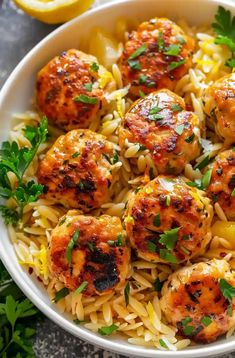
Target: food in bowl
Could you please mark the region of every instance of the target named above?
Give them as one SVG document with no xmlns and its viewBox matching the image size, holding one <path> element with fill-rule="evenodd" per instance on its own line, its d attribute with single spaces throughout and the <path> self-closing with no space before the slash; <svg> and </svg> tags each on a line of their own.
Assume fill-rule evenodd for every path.
<svg viewBox="0 0 235 358">
<path fill-rule="evenodd" d="M 99 59 L 99 53 L 91 59 L 85 48 L 69 50 L 53 59 L 39 71 L 35 111 L 16 115 L 19 123 L 11 130 L 11 141 L 2 145 L 0 164 L 1 176 L 1 196 L 8 200 L 0 209 L 7 224 L 19 261 L 46 286 L 49 296 L 62 312 L 69 313 L 74 322 L 104 336 L 117 333 L 125 336 L 129 343 L 164 350 L 182 349 L 198 341 L 208 343 L 225 334 L 229 336 L 234 332 L 234 300 L 235 296 L 233 242 L 234 224 L 227 213 L 231 212 L 234 193 L 234 163 L 230 161 L 231 153 L 221 158 L 222 153 L 233 150 L 217 129 L 217 109 L 208 112 L 206 108 L 209 88 L 225 76 L 231 76 L 233 63 L 220 20 L 226 10 L 219 8 L 213 29 L 191 28 L 182 21 L 175 25 L 171 20 L 158 18 L 148 20 L 131 31 L 123 31 L 119 37 L 125 40 L 119 46 L 112 49 L 112 66 L 109 59 L 103 62 Z M 213 199 L 220 194 L 211 185 L 219 180 L 221 190 L 232 199 L 225 202 Z M 218 179 L 215 172 L 221 165 L 220 160 L 225 161 L 225 170 L 221 172 Z M 222 185 L 226 177 L 229 189 Z M 170 313 L 177 306 L 177 316 Z M 229 103 L 232 109 L 232 96 Z"/>
</svg>

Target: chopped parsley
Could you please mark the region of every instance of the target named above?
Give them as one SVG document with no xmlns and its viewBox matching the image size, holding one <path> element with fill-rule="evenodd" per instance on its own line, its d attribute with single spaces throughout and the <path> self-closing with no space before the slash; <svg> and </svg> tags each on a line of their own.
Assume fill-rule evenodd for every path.
<svg viewBox="0 0 235 358">
<path fill-rule="evenodd" d="M 129 302 L 130 287 L 130 285 L 128 281 L 127 283 L 124 290 L 124 294 L 126 306 L 128 306 Z"/>
<path fill-rule="evenodd" d="M 169 71 L 171 71 L 179 67 L 185 63 L 185 59 L 183 59 L 179 61 L 172 61 L 169 65 Z"/>
<path fill-rule="evenodd" d="M 99 65 L 95 62 L 93 63 L 92 63 L 91 67 L 90 67 L 93 72 L 98 72 L 99 68 Z"/>
<path fill-rule="evenodd" d="M 195 137 L 195 135 L 193 132 L 192 135 L 186 138 L 185 141 L 188 143 L 192 143 Z"/>
<path fill-rule="evenodd" d="M 130 60 L 129 58 L 128 63 L 132 70 L 141 70 L 141 65 L 139 61 L 137 60 Z"/>
<path fill-rule="evenodd" d="M 168 249 L 172 250 L 175 246 L 176 242 L 178 238 L 178 233 L 181 228 L 182 227 L 179 227 L 166 231 L 162 234 L 161 233 L 159 242 L 165 246 Z"/>
<path fill-rule="evenodd" d="M 156 244 L 149 240 L 147 242 L 147 247 L 150 252 L 155 253 L 156 253 L 156 248 L 157 248 Z"/>
<path fill-rule="evenodd" d="M 163 109 L 161 108 L 157 105 L 153 107 L 152 107 L 149 112 L 150 115 L 153 115 L 158 113 Z"/>
<path fill-rule="evenodd" d="M 59 226 L 63 225 L 65 223 L 66 219 L 66 217 L 65 217 L 61 219 L 59 223 Z"/>
<path fill-rule="evenodd" d="M 165 260 L 171 263 L 176 264 L 178 263 L 178 259 L 172 254 L 171 253 L 169 250 L 165 249 L 160 249 L 160 257 Z"/>
<path fill-rule="evenodd" d="M 75 152 L 74 154 L 73 152 L 72 158 L 76 158 L 81 154 L 79 152 Z"/>
<path fill-rule="evenodd" d="M 129 56 L 128 61 L 131 60 L 132 60 L 138 57 L 144 53 L 147 49 L 147 45 L 145 44 L 142 45 L 138 48 Z"/>
<path fill-rule="evenodd" d="M 203 325 L 207 327 L 208 326 L 212 323 L 212 319 L 208 316 L 204 316 L 201 320 L 201 322 Z"/>
<path fill-rule="evenodd" d="M 209 164 L 210 160 L 210 156 L 208 154 L 200 163 L 195 166 L 195 170 L 196 169 L 202 170 L 203 169 Z"/>
<path fill-rule="evenodd" d="M 159 341 L 159 342 L 161 346 L 162 347 L 166 349 L 168 349 L 168 347 L 164 341 L 164 340 L 160 338 Z"/>
<path fill-rule="evenodd" d="M 233 68 L 235 67 L 235 17 L 231 17 L 231 11 L 227 10 L 221 6 L 219 6 L 217 12 L 215 16 L 215 21 L 216 22 L 212 23 L 212 27 L 217 35 L 215 41 L 216 44 L 221 44 L 227 46 L 230 51 L 232 56 L 231 57 L 226 63 L 227 66 Z"/>
<path fill-rule="evenodd" d="M 160 213 L 158 213 L 154 218 L 153 222 L 154 226 L 159 227 L 161 224 Z"/>
<path fill-rule="evenodd" d="M 184 318 L 181 322 L 184 334 L 187 336 L 193 335 L 191 334 L 193 333 L 195 328 L 192 326 L 187 324 L 191 322 L 192 322 L 192 318 L 191 317 L 188 317 Z"/>
<path fill-rule="evenodd" d="M 59 301 L 63 298 L 67 296 L 69 293 L 69 289 L 65 287 L 63 288 L 57 292 L 56 292 L 55 296 L 52 301 L 53 302 L 55 303 Z"/>
<path fill-rule="evenodd" d="M 149 120 L 156 121 L 164 119 L 164 115 L 162 114 L 157 113 L 152 115 L 150 115 L 152 116 L 148 118 L 151 119 Z"/>
<path fill-rule="evenodd" d="M 178 40 L 181 45 L 186 43 L 185 39 L 181 36 L 176 36 L 177 41 Z"/>
<path fill-rule="evenodd" d="M 67 246 L 66 251 L 66 257 L 69 264 L 70 266 L 72 262 L 72 251 L 78 240 L 80 235 L 80 229 L 77 229 L 74 233 Z"/>
<path fill-rule="evenodd" d="M 106 242 L 110 245 L 109 246 L 117 247 L 124 246 L 124 241 L 123 236 L 122 234 L 118 234 L 117 236 L 117 240 L 113 241 L 115 240 L 109 240 Z"/>
<path fill-rule="evenodd" d="M 87 286 L 88 285 L 88 281 L 84 281 L 75 291 L 75 294 L 79 294 L 82 293 Z"/>
<path fill-rule="evenodd" d="M 93 91 L 92 90 L 92 83 L 88 83 L 84 84 L 83 88 L 84 86 L 84 90 L 85 89 L 89 92 Z"/>
<path fill-rule="evenodd" d="M 178 56 L 180 52 L 181 46 L 178 44 L 172 44 L 170 45 L 169 46 L 169 47 L 165 49 L 164 54 L 167 55 L 174 56 Z"/>
<path fill-rule="evenodd" d="M 143 98 L 145 97 L 145 93 L 141 90 L 139 92 L 140 97 Z"/>
<path fill-rule="evenodd" d="M 163 37 L 163 33 L 160 31 L 159 30 L 157 45 L 158 43 L 158 48 L 160 52 L 163 51 L 164 51 L 165 47 L 165 45 Z"/>
<path fill-rule="evenodd" d="M 201 190 L 204 190 L 209 186 L 211 178 L 212 173 L 212 169 L 208 169 L 206 173 L 203 175 L 202 179 L 197 179 L 193 182 L 187 182 L 186 184 L 192 187 L 195 187 Z"/>
<path fill-rule="evenodd" d="M 96 104 L 98 103 L 98 99 L 94 97 L 87 96 L 87 95 L 82 94 L 74 98 L 75 103 L 76 102 L 80 102 L 88 104 Z"/>
<path fill-rule="evenodd" d="M 155 291 L 160 292 L 162 288 L 163 284 L 163 281 L 162 283 L 158 277 L 154 282 L 153 285 Z"/>
<path fill-rule="evenodd" d="M 183 108 L 178 104 L 172 104 L 171 107 L 172 111 L 175 112 L 179 112 L 183 110 Z"/>
<path fill-rule="evenodd" d="M 117 163 L 119 160 L 119 156 L 117 152 L 115 152 L 115 153 L 111 159 L 111 164 L 113 164 L 113 165 Z"/>
<path fill-rule="evenodd" d="M 113 324 L 109 326 L 105 326 L 98 329 L 98 333 L 104 336 L 109 335 L 116 331 L 118 328 L 118 326 L 114 324 Z"/>
<path fill-rule="evenodd" d="M 231 286 L 225 279 L 220 279 L 219 283 L 220 289 L 224 297 L 230 302 L 232 302 L 233 298 L 234 296 L 235 298 L 235 287 Z"/>
<path fill-rule="evenodd" d="M 139 84 L 145 84 L 148 78 L 146 75 L 142 74 L 140 74 L 139 79 Z"/>
<path fill-rule="evenodd" d="M 182 124 L 177 126 L 174 128 L 174 131 L 179 135 L 181 135 L 183 133 L 185 126 L 186 125 Z"/>
</svg>

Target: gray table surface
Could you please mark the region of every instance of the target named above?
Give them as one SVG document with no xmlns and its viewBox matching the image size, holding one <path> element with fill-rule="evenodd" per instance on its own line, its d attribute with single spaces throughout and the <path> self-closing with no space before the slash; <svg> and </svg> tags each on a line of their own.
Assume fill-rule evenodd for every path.
<svg viewBox="0 0 235 358">
<path fill-rule="evenodd" d="M 0 89 L 9 75 L 16 65 L 33 46 L 49 33 L 57 27 L 43 24 L 38 21 L 31 18 L 15 7 L 11 0 L 0 0 Z M 37 333 L 34 346 L 35 353 L 38 358 L 71 358 L 75 357 L 82 358 L 123 358 L 125 357 L 105 351 L 74 337 L 66 332 L 48 319 L 45 319 L 37 328 Z M 235 353 L 224 356 L 222 358 L 235 358 Z"/>
</svg>

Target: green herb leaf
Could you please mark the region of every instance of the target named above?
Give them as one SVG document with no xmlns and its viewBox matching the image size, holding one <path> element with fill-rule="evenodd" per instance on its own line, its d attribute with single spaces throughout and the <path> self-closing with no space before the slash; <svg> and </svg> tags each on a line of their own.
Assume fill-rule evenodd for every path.
<svg viewBox="0 0 235 358">
<path fill-rule="evenodd" d="M 81 155 L 80 154 L 79 152 L 78 152 L 76 152 L 72 154 L 72 158 L 76 158 Z"/>
<path fill-rule="evenodd" d="M 130 285 L 128 281 L 127 283 L 124 290 L 124 294 L 126 306 L 128 306 L 129 302 L 130 287 Z"/>
<path fill-rule="evenodd" d="M 169 349 L 167 345 L 166 344 L 163 339 L 162 340 L 160 337 L 159 342 L 161 346 L 162 347 L 166 349 Z"/>
<path fill-rule="evenodd" d="M 188 336 L 192 335 L 195 329 L 193 326 L 185 326 L 183 329 L 184 334 L 187 336 Z"/>
<path fill-rule="evenodd" d="M 72 262 L 72 251 L 77 242 L 80 235 L 80 229 L 77 229 L 74 233 L 72 237 L 67 246 L 66 251 L 66 257 L 69 264 L 70 266 Z"/>
<path fill-rule="evenodd" d="M 235 188 L 234 188 L 231 194 L 232 198 L 233 197 L 235 196 Z"/>
<path fill-rule="evenodd" d="M 117 236 L 117 240 L 113 241 L 115 240 L 108 240 L 107 242 L 110 246 L 117 247 L 124 246 L 125 243 L 124 242 L 123 235 L 122 234 L 118 234 Z"/>
<path fill-rule="evenodd" d="M 170 206 L 171 200 L 171 199 L 170 195 L 167 195 L 166 198 L 166 205 L 169 206 Z"/>
<path fill-rule="evenodd" d="M 175 112 L 179 112 L 183 110 L 183 108 L 178 104 L 172 104 L 171 107 L 172 111 Z"/>
<path fill-rule="evenodd" d="M 77 325 L 81 325 L 79 324 L 84 323 L 87 321 L 83 320 L 75 319 L 77 320 L 73 320 L 73 322 Z"/>
<path fill-rule="evenodd" d="M 140 97 L 143 98 L 145 97 L 145 93 L 141 90 L 139 92 Z"/>
<path fill-rule="evenodd" d="M 163 34 L 160 30 L 158 36 L 158 41 L 157 41 L 159 52 L 161 52 L 165 50 L 165 45 L 163 37 Z"/>
<path fill-rule="evenodd" d="M 161 224 L 160 213 L 158 214 L 154 217 L 154 221 L 153 222 L 154 226 L 159 227 Z"/>
<path fill-rule="evenodd" d="M 179 55 L 181 46 L 178 44 L 172 44 L 170 45 L 169 45 L 167 49 L 164 52 L 165 55 L 175 56 Z"/>
<path fill-rule="evenodd" d="M 181 321 L 182 326 L 183 325 L 184 326 L 191 322 L 192 322 L 192 318 L 191 317 L 187 317 L 185 318 Z"/>
<path fill-rule="evenodd" d="M 193 132 L 192 135 L 186 138 L 185 141 L 188 143 L 192 143 L 195 137 L 195 135 Z"/>
<path fill-rule="evenodd" d="M 111 160 L 111 164 L 113 165 L 117 163 L 119 160 L 119 156 L 117 152 L 116 151 Z"/>
<path fill-rule="evenodd" d="M 165 116 L 162 114 L 157 113 L 157 114 L 150 115 L 152 116 L 148 118 L 149 120 L 156 121 L 164 119 Z"/>
<path fill-rule="evenodd" d="M 209 185 L 211 180 L 212 170 L 213 169 L 208 169 L 206 173 L 203 176 L 201 180 L 201 186 L 202 190 L 206 189 Z"/>
<path fill-rule="evenodd" d="M 139 77 L 139 84 L 145 84 L 147 80 L 148 77 L 145 75 L 144 74 L 140 74 Z"/>
<path fill-rule="evenodd" d="M 195 166 L 195 170 L 196 169 L 202 170 L 203 169 L 209 164 L 210 160 L 210 156 L 208 154 L 200 163 Z"/>
<path fill-rule="evenodd" d="M 91 67 L 90 67 L 93 72 L 98 72 L 99 68 L 99 65 L 98 64 L 94 62 L 95 63 L 92 63 Z"/>
<path fill-rule="evenodd" d="M 75 291 L 74 293 L 77 294 L 79 294 L 83 292 L 87 286 L 88 285 L 88 281 L 84 281 Z"/>
<path fill-rule="evenodd" d="M 172 252 L 166 249 L 160 249 L 160 257 L 165 260 L 171 263 L 176 264 L 178 263 L 178 259 L 171 253 Z"/>
<path fill-rule="evenodd" d="M 156 253 L 156 248 L 157 248 L 156 244 L 149 240 L 147 242 L 147 247 L 150 252 L 155 253 Z"/>
<path fill-rule="evenodd" d="M 128 60 L 128 63 L 132 70 L 141 70 L 141 65 L 139 61 L 137 60 Z"/>
<path fill-rule="evenodd" d="M 147 49 L 147 46 L 148 45 L 144 44 L 142 45 L 138 48 L 129 56 L 128 60 L 132 60 L 138 57 L 144 53 Z"/>
<path fill-rule="evenodd" d="M 162 288 L 163 284 L 163 281 L 162 283 L 158 277 L 154 282 L 153 285 L 155 291 L 160 292 Z"/>
<path fill-rule="evenodd" d="M 174 128 L 174 131 L 179 135 L 181 135 L 183 133 L 185 126 L 184 124 L 180 124 L 182 125 L 178 125 L 178 126 Z"/>
<path fill-rule="evenodd" d="M 150 115 L 153 115 L 158 113 L 163 109 L 161 108 L 157 105 L 153 107 L 152 107 L 149 112 Z"/>
<path fill-rule="evenodd" d="M 185 59 L 178 61 L 172 61 L 169 65 L 169 71 L 171 71 L 179 67 L 185 63 Z"/>
<path fill-rule="evenodd" d="M 98 99 L 97 98 L 88 96 L 84 94 L 82 94 L 74 98 L 75 103 L 76 102 L 80 102 L 88 104 L 96 104 L 98 103 Z"/>
<path fill-rule="evenodd" d="M 185 39 L 181 36 L 176 36 L 177 41 L 178 40 L 181 45 L 186 43 Z"/>
<path fill-rule="evenodd" d="M 234 296 L 235 298 L 235 287 L 231 286 L 225 279 L 220 279 L 219 283 L 220 289 L 224 297 L 230 302 L 232 302 L 233 298 Z"/>
<path fill-rule="evenodd" d="M 66 297 L 69 293 L 69 289 L 65 287 L 63 288 L 57 292 L 56 293 L 54 299 L 53 298 L 52 302 L 56 303 L 62 299 L 62 298 Z"/>
<path fill-rule="evenodd" d="M 85 83 L 87 84 L 83 84 L 85 85 L 83 86 L 85 90 L 87 90 L 89 92 L 93 91 L 92 90 L 92 83 Z"/>
<path fill-rule="evenodd" d="M 233 58 L 229 59 L 226 63 L 226 67 L 227 66 L 233 69 L 235 66 L 235 59 Z"/>
<path fill-rule="evenodd" d="M 113 324 L 109 326 L 105 326 L 98 329 L 98 333 L 104 336 L 109 335 L 116 331 L 118 328 L 118 326 L 114 324 Z"/>
<path fill-rule="evenodd" d="M 178 237 L 178 233 L 181 228 L 182 227 L 179 227 L 166 231 L 162 234 L 161 233 L 159 242 L 164 245 L 166 246 L 166 248 L 171 250 L 175 247 Z"/>
<path fill-rule="evenodd" d="M 212 323 L 212 319 L 208 316 L 204 316 L 201 320 L 201 322 L 203 325 L 207 327 L 208 326 Z"/>
</svg>

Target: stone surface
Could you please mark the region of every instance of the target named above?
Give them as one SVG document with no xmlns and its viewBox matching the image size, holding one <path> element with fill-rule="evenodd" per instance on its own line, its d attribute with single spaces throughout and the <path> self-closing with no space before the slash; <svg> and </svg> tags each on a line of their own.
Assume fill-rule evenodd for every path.
<svg viewBox="0 0 235 358">
<path fill-rule="evenodd" d="M 26 15 L 20 10 L 16 8 L 12 1 L 8 0 L 0 0 L 0 89 L 8 76 L 17 64 L 29 50 L 56 27 L 43 24 L 33 19 Z M 37 331 L 34 347 L 37 358 L 114 358 L 125 358 L 116 354 L 107 352 L 70 335 L 46 318 L 42 323 L 38 324 Z M 230 354 L 222 357 L 225 358 L 235 358 L 235 354 Z M 111 0 L 97 0 L 96 3 L 103 3 Z"/>
</svg>

